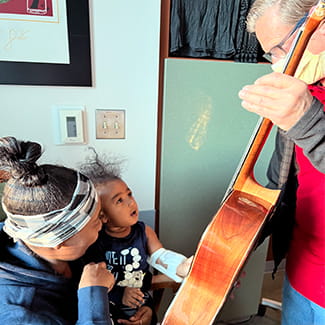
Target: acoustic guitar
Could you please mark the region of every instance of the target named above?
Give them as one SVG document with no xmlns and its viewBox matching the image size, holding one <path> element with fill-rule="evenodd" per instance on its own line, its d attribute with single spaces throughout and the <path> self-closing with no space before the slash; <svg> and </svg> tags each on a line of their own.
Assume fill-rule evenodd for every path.
<svg viewBox="0 0 325 325">
<path fill-rule="evenodd" d="M 221 206 L 201 237 L 189 274 L 182 284 L 167 311 L 161 325 L 206 325 L 211 324 L 223 305 L 227 297 L 231 291 L 248 257 L 255 247 L 264 224 L 268 221 L 276 206 L 280 191 L 268 189 L 258 184 L 254 178 L 253 170 L 258 157 L 273 126 L 271 121 L 264 118 L 259 121 L 257 127 L 228 190 Z M 300 28 L 288 62 L 283 72 L 293 76 L 311 35 L 325 16 L 325 0 L 321 0 L 313 12 L 308 16 L 304 25 Z"/>
</svg>

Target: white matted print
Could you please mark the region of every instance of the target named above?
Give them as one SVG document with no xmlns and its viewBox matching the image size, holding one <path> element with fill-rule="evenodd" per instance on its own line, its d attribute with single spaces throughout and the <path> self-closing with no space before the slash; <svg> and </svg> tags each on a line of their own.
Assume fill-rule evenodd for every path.
<svg viewBox="0 0 325 325">
<path fill-rule="evenodd" d="M 28 62 L 41 63 L 51 63 L 70 64 L 69 53 L 69 44 L 67 23 L 66 0 L 0 0 L 0 61 Z"/>
</svg>

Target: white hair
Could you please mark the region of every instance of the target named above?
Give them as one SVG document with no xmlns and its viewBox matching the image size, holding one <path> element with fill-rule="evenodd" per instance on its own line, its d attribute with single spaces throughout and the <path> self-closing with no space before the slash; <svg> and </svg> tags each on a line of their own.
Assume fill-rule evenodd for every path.
<svg viewBox="0 0 325 325">
<path fill-rule="evenodd" d="M 255 32 L 256 22 L 260 17 L 267 13 L 267 9 L 274 6 L 278 6 L 279 17 L 283 23 L 295 25 L 312 7 L 318 3 L 318 0 L 255 0 L 250 9 L 247 18 L 247 28 L 248 32 L 253 33 Z"/>
</svg>

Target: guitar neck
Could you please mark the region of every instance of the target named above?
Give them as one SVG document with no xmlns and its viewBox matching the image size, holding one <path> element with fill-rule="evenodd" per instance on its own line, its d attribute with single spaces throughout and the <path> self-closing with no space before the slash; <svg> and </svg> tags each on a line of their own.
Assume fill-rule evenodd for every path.
<svg viewBox="0 0 325 325">
<path fill-rule="evenodd" d="M 273 124 L 271 121 L 265 118 L 260 118 L 253 132 L 248 144 L 242 157 L 235 172 L 233 177 L 227 189 L 222 202 L 226 201 L 225 200 L 232 191 L 235 188 L 241 191 L 247 178 L 254 178 L 253 174 L 255 164 L 272 128 Z"/>
</svg>

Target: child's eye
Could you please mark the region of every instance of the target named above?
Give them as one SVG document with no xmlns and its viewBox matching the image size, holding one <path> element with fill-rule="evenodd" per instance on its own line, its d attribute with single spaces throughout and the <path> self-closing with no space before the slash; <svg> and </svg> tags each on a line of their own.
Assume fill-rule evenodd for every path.
<svg viewBox="0 0 325 325">
<path fill-rule="evenodd" d="M 132 197 L 133 195 L 132 191 L 131 193 L 130 191 L 128 194 L 129 197 Z"/>
<path fill-rule="evenodd" d="M 115 202 L 118 203 L 122 203 L 124 201 L 122 200 L 124 199 L 120 198 Z"/>
</svg>

